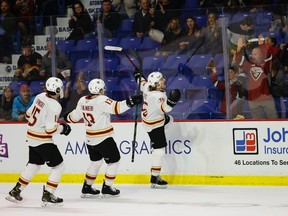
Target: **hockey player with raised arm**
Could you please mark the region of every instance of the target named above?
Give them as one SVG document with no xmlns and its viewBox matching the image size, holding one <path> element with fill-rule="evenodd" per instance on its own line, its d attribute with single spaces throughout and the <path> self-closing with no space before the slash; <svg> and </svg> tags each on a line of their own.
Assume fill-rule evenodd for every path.
<svg viewBox="0 0 288 216">
<path fill-rule="evenodd" d="M 167 188 L 167 182 L 160 177 L 161 170 L 163 157 L 165 153 L 165 148 L 167 144 L 165 133 L 165 127 L 168 123 L 173 121 L 172 117 L 165 113 L 169 113 L 179 100 L 181 95 L 180 90 L 178 89 L 171 90 L 167 98 L 167 96 L 165 91 L 166 87 L 166 80 L 160 72 L 156 71 L 151 73 L 150 73 L 147 81 L 143 76 L 141 79 L 140 89 L 143 93 L 143 104 L 141 113 L 142 123 L 150 138 L 151 142 L 152 152 L 151 175 L 150 183 L 152 188 Z M 140 74 L 139 69 L 136 69 L 134 73 L 136 81 L 140 78 Z"/>
<path fill-rule="evenodd" d="M 43 186 L 42 206 L 53 205 L 63 206 L 63 199 L 53 195 L 60 181 L 60 179 L 64 170 L 64 165 L 62 156 L 57 146 L 53 140 L 53 135 L 60 134 L 67 136 L 71 131 L 69 124 L 59 124 L 58 119 L 61 112 L 62 108 L 57 99 L 63 97 L 63 83 L 59 78 L 51 77 L 46 82 L 46 91 L 36 96 L 33 103 L 26 113 L 26 117 L 28 121 L 27 126 L 27 135 L 26 142 L 29 147 L 29 160 L 23 172 L 22 172 L 16 185 L 9 193 L 6 199 L 12 202 L 18 203 L 23 200 L 21 193 L 29 183 L 34 175 L 39 171 L 42 165 L 47 164 L 51 169 L 48 179 L 45 186 Z"/>
<path fill-rule="evenodd" d="M 99 197 L 100 191 L 93 188 L 92 186 L 103 163 L 103 159 L 106 162 L 107 166 L 101 192 L 103 196 L 120 196 L 120 191 L 112 186 L 117 174 L 120 158 L 120 153 L 117 147 L 117 145 L 113 137 L 114 131 L 111 123 L 110 116 L 112 114 L 121 114 L 134 106 L 134 105 L 142 103 L 143 96 L 141 95 L 129 96 L 126 100 L 120 101 L 115 101 L 104 95 L 105 87 L 104 81 L 100 79 L 94 79 L 89 82 L 88 87 L 90 94 L 79 99 L 78 103 L 75 109 L 63 118 L 68 122 L 75 123 L 83 119 L 86 129 L 86 142 L 90 159 L 90 164 L 87 170 L 82 190 L 81 198 L 90 197 Z"/>
</svg>

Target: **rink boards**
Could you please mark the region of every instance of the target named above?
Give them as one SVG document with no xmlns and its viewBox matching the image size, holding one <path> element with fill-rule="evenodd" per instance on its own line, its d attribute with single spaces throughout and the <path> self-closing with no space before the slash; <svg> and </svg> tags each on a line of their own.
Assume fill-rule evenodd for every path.
<svg viewBox="0 0 288 216">
<path fill-rule="evenodd" d="M 288 185 L 288 147 L 287 143 L 288 135 L 288 129 L 286 121 L 186 121 L 184 122 L 175 122 L 167 126 L 167 140 L 168 144 L 163 164 L 162 175 L 172 184 L 239 185 Z M 137 144 L 135 155 L 135 161 L 131 162 L 131 145 L 133 138 L 134 122 L 113 122 L 114 136 L 121 154 L 121 162 L 119 168 L 119 174 L 116 179 L 116 183 L 131 184 L 145 184 L 149 182 L 150 173 L 151 147 L 148 135 L 142 126 L 141 122 L 138 123 L 136 140 Z M 25 140 L 26 124 L 0 124 L 0 182 L 15 182 L 27 162 L 28 156 L 28 150 Z M 72 132 L 68 137 L 59 135 L 55 136 L 55 140 L 64 158 L 65 166 L 65 173 L 60 182 L 71 183 L 82 183 L 89 163 L 89 159 L 85 142 L 85 129 L 83 123 L 72 125 Z M 43 166 L 40 172 L 33 178 L 33 182 L 45 182 L 49 171 L 49 167 Z M 107 165 L 103 164 L 97 181 L 101 182 Z"/>
</svg>

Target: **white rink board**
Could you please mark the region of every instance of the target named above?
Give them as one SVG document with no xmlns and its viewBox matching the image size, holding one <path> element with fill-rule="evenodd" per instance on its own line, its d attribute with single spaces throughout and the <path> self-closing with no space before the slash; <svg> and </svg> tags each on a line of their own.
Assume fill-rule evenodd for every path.
<svg viewBox="0 0 288 216">
<path fill-rule="evenodd" d="M 287 151 L 288 128 L 287 123 L 283 121 L 246 121 L 214 122 L 176 122 L 167 127 L 167 134 L 168 145 L 163 166 L 163 174 L 217 175 L 248 175 L 283 176 L 288 175 L 288 149 Z M 122 160 L 119 169 L 119 174 L 148 174 L 150 169 L 150 163 L 151 159 L 150 150 L 150 141 L 140 122 L 138 123 L 137 136 L 138 147 L 135 156 L 135 161 L 131 163 L 131 143 L 133 136 L 134 122 L 114 122 L 115 140 L 117 142 L 121 155 Z M 22 171 L 27 161 L 28 155 L 28 149 L 25 143 L 25 124 L 0 124 L 0 173 L 18 173 Z M 86 170 L 89 163 L 89 158 L 85 144 L 85 132 L 84 125 L 80 123 L 72 125 L 72 133 L 67 137 L 59 135 L 55 136 L 55 140 L 64 158 L 65 164 L 65 173 L 82 173 Z M 283 150 L 283 154 L 267 152 L 271 148 L 281 151 Z M 45 165 L 40 173 L 47 173 L 50 171 Z M 240 146 L 240 150 L 235 148 L 236 143 Z M 241 149 L 243 146 L 248 148 Z M 246 136 L 247 140 L 242 138 Z"/>
</svg>

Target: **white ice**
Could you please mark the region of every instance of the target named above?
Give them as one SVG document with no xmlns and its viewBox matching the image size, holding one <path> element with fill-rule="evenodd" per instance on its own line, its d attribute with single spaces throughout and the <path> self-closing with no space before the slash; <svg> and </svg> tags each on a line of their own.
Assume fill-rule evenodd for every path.
<svg viewBox="0 0 288 216">
<path fill-rule="evenodd" d="M 246 186 L 170 186 L 166 189 L 152 189 L 148 185 L 115 185 L 121 192 L 121 196 L 117 198 L 104 198 L 84 199 L 80 198 L 82 184 L 60 184 L 55 195 L 64 198 L 64 207 L 41 207 L 42 184 L 31 183 L 22 193 L 24 200 L 22 204 L 15 204 L 5 200 L 9 190 L 16 184 L 8 183 L 2 183 L 0 186 L 0 216 L 30 216 L 34 215 L 41 216 L 68 216 L 72 215 L 86 216 L 90 215 L 99 216 L 154 216 L 158 215 L 163 216 L 241 216 L 288 216 L 288 187 Z M 99 189 L 101 186 L 96 184 L 95 187 Z"/>
</svg>

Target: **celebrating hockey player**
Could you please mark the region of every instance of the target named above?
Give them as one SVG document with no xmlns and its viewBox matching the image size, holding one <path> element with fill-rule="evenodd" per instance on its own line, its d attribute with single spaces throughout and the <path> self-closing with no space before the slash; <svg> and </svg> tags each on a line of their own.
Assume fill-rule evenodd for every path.
<svg viewBox="0 0 288 216">
<path fill-rule="evenodd" d="M 60 181 L 60 179 L 64 170 L 63 158 L 57 146 L 53 140 L 53 135 L 59 133 L 67 136 L 71 131 L 69 124 L 60 124 L 57 122 L 62 109 L 62 108 L 57 99 L 63 97 L 63 83 L 59 78 L 51 77 L 46 82 L 46 91 L 36 96 L 33 103 L 26 113 L 26 117 L 28 121 L 27 126 L 27 139 L 26 141 L 29 147 L 29 158 L 28 162 L 16 185 L 9 193 L 6 199 L 12 202 L 18 203 L 23 200 L 21 193 L 31 180 L 34 175 L 39 171 L 42 165 L 47 164 L 51 169 L 48 179 L 45 186 L 43 186 L 42 206 L 52 205 L 56 205 L 60 206 L 63 205 L 63 199 L 53 195 Z"/>
<path fill-rule="evenodd" d="M 181 94 L 179 89 L 175 89 L 170 91 L 168 98 L 165 91 L 166 87 L 166 80 L 160 72 L 156 71 L 149 74 L 148 81 L 143 77 L 141 77 L 141 88 L 140 88 L 143 93 L 143 98 L 144 98 L 141 115 L 143 125 L 149 136 L 151 141 L 152 149 L 151 179 L 150 182 L 152 188 L 167 188 L 167 182 L 160 177 L 161 170 L 163 157 L 165 153 L 165 148 L 167 144 L 165 133 L 165 127 L 163 127 L 173 120 L 171 116 L 167 115 L 166 113 L 171 111 L 173 107 L 179 101 Z M 134 73 L 136 81 L 140 79 L 141 73 L 137 67 Z"/>
<path fill-rule="evenodd" d="M 87 85 L 91 95 L 84 96 L 79 100 L 75 109 L 63 118 L 68 122 L 75 123 L 83 119 L 86 127 L 86 136 L 87 146 L 91 162 L 87 170 L 86 175 L 82 189 L 82 198 L 89 197 L 99 197 L 100 191 L 93 188 L 92 186 L 102 165 L 104 159 L 107 165 L 104 182 L 101 189 L 102 196 L 120 196 L 120 191 L 112 186 L 116 177 L 120 159 L 120 153 L 115 142 L 113 137 L 114 131 L 110 119 L 110 114 L 121 114 L 134 106 L 134 105 L 142 103 L 143 96 L 141 95 L 129 96 L 126 100 L 120 101 L 115 101 L 104 95 L 105 87 L 104 81 L 100 79 L 94 79 Z"/>
</svg>

